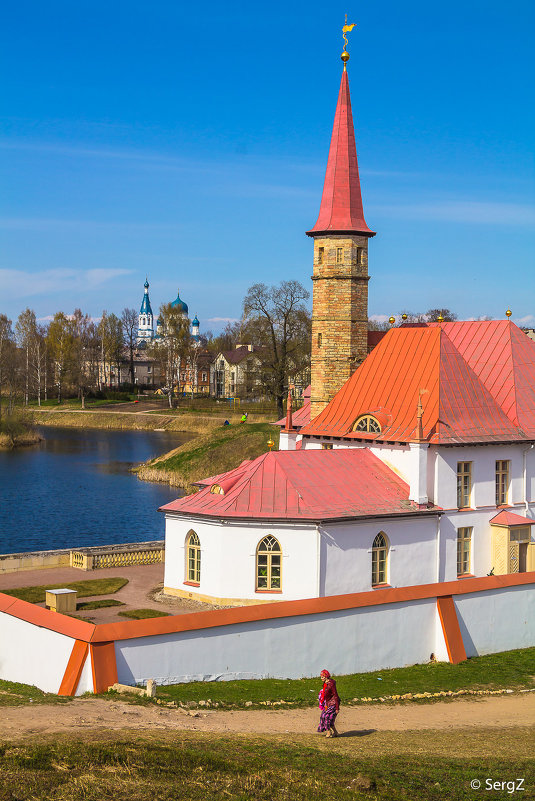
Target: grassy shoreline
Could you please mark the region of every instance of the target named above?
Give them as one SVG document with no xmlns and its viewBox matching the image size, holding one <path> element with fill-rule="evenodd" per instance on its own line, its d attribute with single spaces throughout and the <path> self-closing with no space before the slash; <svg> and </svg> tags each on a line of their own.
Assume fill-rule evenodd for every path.
<svg viewBox="0 0 535 801">
<path fill-rule="evenodd" d="M 216 475 L 235 468 L 245 459 L 254 459 L 268 450 L 267 442 L 271 438 L 276 441 L 278 437 L 278 430 L 271 423 L 248 423 L 243 425 L 239 424 L 213 427 L 209 432 L 199 436 L 169 452 L 149 461 L 135 470 L 139 478 L 143 480 L 165 482 L 171 485 L 188 489 L 192 488 L 192 483 L 210 475 Z"/>
<path fill-rule="evenodd" d="M 224 422 L 224 417 L 218 418 L 202 415 L 181 414 L 121 412 L 58 410 L 35 410 L 31 409 L 26 412 L 29 420 L 35 425 L 46 426 L 102 429 L 115 430 L 159 430 L 172 431 L 188 433 L 201 433 L 216 427 Z"/>
</svg>

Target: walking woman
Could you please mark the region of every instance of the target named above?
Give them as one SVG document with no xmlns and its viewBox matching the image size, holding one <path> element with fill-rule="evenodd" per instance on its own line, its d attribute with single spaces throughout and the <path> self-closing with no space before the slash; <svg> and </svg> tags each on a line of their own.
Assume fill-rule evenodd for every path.
<svg viewBox="0 0 535 801">
<path fill-rule="evenodd" d="M 328 670 L 322 670 L 320 676 L 323 682 L 323 687 L 319 694 L 319 706 L 321 710 L 320 722 L 317 731 L 320 732 L 327 732 L 326 737 L 337 737 L 338 733 L 335 727 L 335 720 L 339 710 L 340 700 L 336 687 L 336 682 L 332 679 Z"/>
</svg>

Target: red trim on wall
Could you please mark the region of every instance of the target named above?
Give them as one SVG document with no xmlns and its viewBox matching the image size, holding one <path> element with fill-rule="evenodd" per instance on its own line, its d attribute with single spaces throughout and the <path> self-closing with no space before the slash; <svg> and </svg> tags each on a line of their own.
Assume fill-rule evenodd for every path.
<svg viewBox="0 0 535 801">
<path fill-rule="evenodd" d="M 111 685 L 115 684 L 118 680 L 115 650 L 114 642 L 107 641 L 90 645 L 92 664 L 93 688 L 94 693 L 99 693 L 106 692 Z"/>
<path fill-rule="evenodd" d="M 76 691 L 85 662 L 89 647 L 87 643 L 80 640 L 76 640 L 73 647 L 58 693 L 61 696 L 74 696 Z"/>
<path fill-rule="evenodd" d="M 89 642 L 95 630 L 95 625 L 40 607 L 28 602 L 0 593 L 0 612 L 4 612 L 25 621 L 46 629 L 51 630 L 82 641 Z"/>
<path fill-rule="evenodd" d="M 188 586 L 199 587 L 200 587 L 200 582 L 188 581 L 184 581 L 183 584 Z"/>
<path fill-rule="evenodd" d="M 456 664 L 467 659 L 466 653 L 463 641 L 456 610 L 452 596 L 437 597 L 437 606 L 444 636 L 449 659 L 450 663 Z"/>
<path fill-rule="evenodd" d="M 535 584 L 535 571 L 527 573 L 459 579 L 454 581 L 395 588 L 390 587 L 357 593 L 291 601 L 283 601 L 158 618 L 94 625 L 17 600 L 0 593 L 0 610 L 24 620 L 86 642 L 108 644 L 112 641 L 216 627 L 246 622 L 326 613 L 362 607 L 435 598 L 451 595 L 461 595 L 523 585 Z"/>
</svg>

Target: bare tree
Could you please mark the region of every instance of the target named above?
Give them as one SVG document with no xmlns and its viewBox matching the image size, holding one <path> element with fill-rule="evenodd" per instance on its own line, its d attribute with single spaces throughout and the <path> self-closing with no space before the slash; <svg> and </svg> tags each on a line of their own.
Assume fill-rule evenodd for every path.
<svg viewBox="0 0 535 801">
<path fill-rule="evenodd" d="M 311 321 L 310 314 L 304 303 L 309 297 L 309 293 L 297 280 L 283 281 L 277 286 L 268 287 L 261 282 L 250 287 L 243 302 L 244 320 L 253 324 L 256 332 L 257 341 L 261 347 L 261 357 L 264 370 L 264 381 L 269 394 L 275 399 L 281 418 L 284 410 L 283 404 L 289 379 L 297 374 L 309 363 L 311 339 Z"/>
<path fill-rule="evenodd" d="M 121 321 L 123 329 L 123 334 L 125 342 L 129 352 L 130 382 L 133 386 L 135 382 L 134 375 L 134 352 L 136 344 L 136 339 L 138 327 L 138 315 L 135 309 L 125 307 L 122 312 L 121 317 Z"/>
<path fill-rule="evenodd" d="M 163 337 L 152 344 L 149 349 L 149 355 L 158 361 L 165 375 L 165 380 L 168 391 L 169 406 L 172 407 L 172 398 L 175 385 L 180 388 L 180 369 L 182 361 L 187 361 L 191 344 L 190 320 L 169 303 L 160 307 L 160 317 L 163 322 Z"/>
</svg>

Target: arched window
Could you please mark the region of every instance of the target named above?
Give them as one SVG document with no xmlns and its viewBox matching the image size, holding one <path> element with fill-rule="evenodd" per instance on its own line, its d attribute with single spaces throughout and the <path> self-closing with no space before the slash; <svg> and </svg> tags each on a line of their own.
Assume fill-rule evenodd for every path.
<svg viewBox="0 0 535 801">
<path fill-rule="evenodd" d="M 256 590 L 281 590 L 281 566 L 282 552 L 281 547 L 277 539 L 269 535 L 264 538 L 259 544 L 257 548 L 256 563 Z"/>
<path fill-rule="evenodd" d="M 219 494 L 223 495 L 224 494 L 224 490 L 223 489 L 218 483 L 211 485 L 210 489 L 210 493 L 213 494 Z"/>
<path fill-rule="evenodd" d="M 190 531 L 187 537 L 186 544 L 187 563 L 186 567 L 187 581 L 196 583 L 200 583 L 201 559 L 201 550 L 199 538 L 195 531 Z"/>
<path fill-rule="evenodd" d="M 379 532 L 373 541 L 372 550 L 372 586 L 387 583 L 388 541 L 384 532 Z"/>
<path fill-rule="evenodd" d="M 381 426 L 378 420 L 373 416 L 369 414 L 365 414 L 358 417 L 353 427 L 353 431 L 357 431 L 371 433 L 381 433 Z"/>
</svg>

